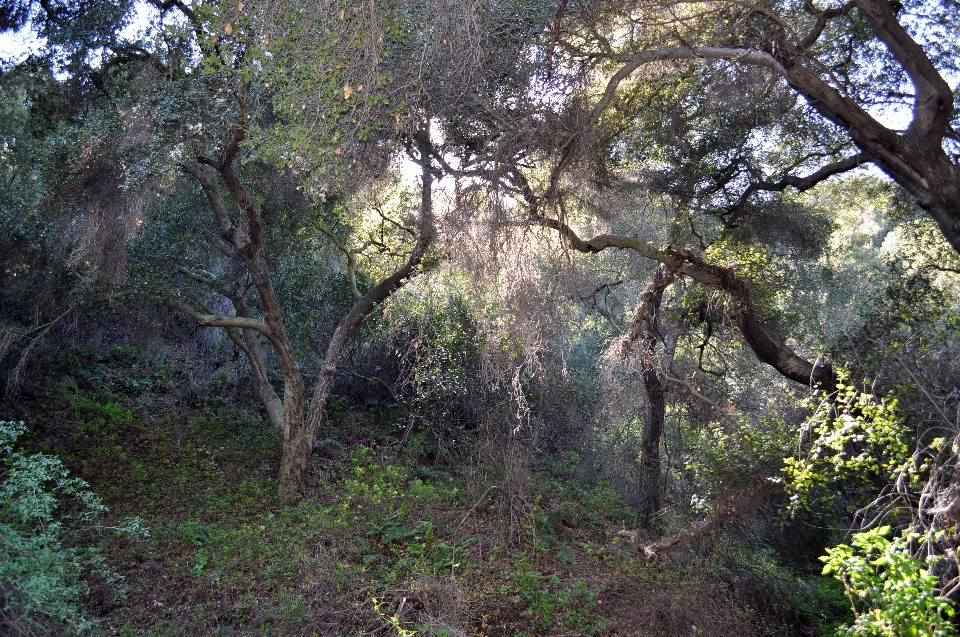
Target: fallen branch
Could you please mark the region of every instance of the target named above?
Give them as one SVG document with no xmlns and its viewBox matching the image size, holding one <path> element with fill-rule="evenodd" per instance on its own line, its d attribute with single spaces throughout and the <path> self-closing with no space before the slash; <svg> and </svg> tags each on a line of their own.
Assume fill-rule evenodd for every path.
<svg viewBox="0 0 960 637">
<path fill-rule="evenodd" d="M 450 535 L 456 534 L 472 513 L 474 513 L 493 491 L 498 491 L 503 492 L 503 489 L 498 485 L 490 485 L 477 500 L 469 510 L 464 514 L 452 533 Z"/>
<path fill-rule="evenodd" d="M 768 479 L 759 486 L 745 488 L 726 497 L 716 504 L 714 514 L 677 533 L 642 547 L 638 546 L 646 561 L 651 561 L 661 554 L 705 537 L 718 527 L 757 508 L 765 498 L 782 488 L 782 482 Z M 618 535 L 629 537 L 636 544 L 638 544 L 639 531 L 623 530 Z"/>
</svg>

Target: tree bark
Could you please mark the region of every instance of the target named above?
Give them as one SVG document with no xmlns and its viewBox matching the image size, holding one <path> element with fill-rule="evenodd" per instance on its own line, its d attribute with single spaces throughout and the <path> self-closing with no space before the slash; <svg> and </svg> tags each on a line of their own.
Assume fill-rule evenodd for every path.
<svg viewBox="0 0 960 637">
<path fill-rule="evenodd" d="M 639 526 L 644 529 L 652 528 L 657 514 L 662 509 L 663 491 L 660 447 L 665 421 L 666 400 L 663 375 L 656 358 L 657 331 L 656 327 L 664 288 L 657 285 L 666 277 L 662 264 L 658 269 L 654 282 L 645 294 L 643 302 L 647 307 L 644 316 L 640 317 L 644 327 L 640 345 L 641 368 L 647 401 L 647 420 L 643 431 L 639 472 L 639 488 L 637 510 Z"/>
<path fill-rule="evenodd" d="M 250 362 L 255 396 L 265 406 L 271 424 L 278 429 L 282 430 L 284 425 L 284 416 L 283 403 L 273 387 L 269 379 L 263 351 L 256 331 L 248 328 L 243 330 L 243 338 L 247 348 L 245 352 Z M 248 309 L 245 314 L 249 315 Z"/>
<path fill-rule="evenodd" d="M 404 265 L 357 300 L 349 312 L 340 320 L 328 345 L 320 376 L 315 387 L 306 419 L 301 421 L 299 426 L 285 427 L 283 450 L 280 472 L 280 492 L 283 499 L 292 500 L 299 498 L 305 487 L 309 458 L 318 431 L 322 423 L 340 356 L 349 339 L 360 324 L 369 313 L 402 286 L 421 269 L 424 257 L 436 238 L 432 199 L 432 170 L 430 157 L 429 122 L 419 132 L 416 142 L 421 168 L 421 200 L 418 238 L 412 252 Z"/>
</svg>

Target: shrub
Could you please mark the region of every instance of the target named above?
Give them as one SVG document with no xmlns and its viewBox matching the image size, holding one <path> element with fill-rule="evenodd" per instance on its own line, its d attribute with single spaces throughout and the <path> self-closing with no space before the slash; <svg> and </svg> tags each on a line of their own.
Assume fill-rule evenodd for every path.
<svg viewBox="0 0 960 637">
<path fill-rule="evenodd" d="M 803 508 L 810 510 L 833 506 L 841 495 L 849 497 L 859 490 L 869 493 L 901 478 L 912 487 L 920 485 L 930 464 L 911 457 L 911 450 L 916 434 L 897 409 L 897 401 L 893 398 L 879 398 L 848 383 L 849 371 L 839 369 L 836 395 L 827 396 L 819 403 L 811 402 L 814 413 L 801 428 L 801 449 L 806 450 L 797 457 L 785 459 L 786 487 L 791 496 L 791 509 L 795 512 Z"/>
<path fill-rule="evenodd" d="M 81 545 L 79 540 L 97 529 L 95 522 L 106 510 L 82 479 L 68 477 L 69 473 L 57 458 L 42 454 L 27 454 L 14 449 L 14 444 L 26 429 L 23 423 L 0 421 L 0 623 L 0 632 L 13 635 L 42 633 L 75 634 L 87 631 L 95 623 L 84 611 L 82 602 L 89 590 L 84 574 L 95 573 L 111 584 L 120 579 L 107 566 L 95 547 Z M 138 526 L 132 522 L 119 530 L 132 531 Z"/>
<path fill-rule="evenodd" d="M 911 534 L 889 540 L 890 527 L 886 526 L 853 535 L 852 546 L 842 545 L 829 549 L 826 556 L 820 559 L 826 563 L 823 574 L 833 574 L 842 581 L 856 618 L 852 626 L 841 626 L 836 635 L 872 637 L 899 636 L 955 637 L 957 632 L 950 622 L 954 610 L 950 601 L 937 595 L 938 580 L 909 550 L 910 545 L 918 536 Z"/>
</svg>

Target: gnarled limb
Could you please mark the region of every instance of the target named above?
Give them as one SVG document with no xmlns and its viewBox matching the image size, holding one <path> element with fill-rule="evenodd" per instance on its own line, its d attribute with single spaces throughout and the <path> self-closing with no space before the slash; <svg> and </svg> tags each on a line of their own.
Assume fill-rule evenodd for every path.
<svg viewBox="0 0 960 637">
<path fill-rule="evenodd" d="M 805 10 L 812 15 L 816 16 L 816 21 L 814 25 L 802 39 L 802 43 L 805 47 L 809 47 L 819 39 L 830 20 L 846 15 L 855 7 L 854 2 L 850 0 L 838 8 L 831 8 L 823 10 L 818 9 L 813 5 L 812 0 L 804 0 L 804 6 Z"/>
<path fill-rule="evenodd" d="M 567 224 L 558 220 L 541 216 L 530 219 L 532 223 L 557 230 L 575 250 L 586 253 L 596 253 L 608 248 L 631 249 L 646 258 L 666 264 L 675 264 L 680 261 L 677 271 L 701 283 L 724 291 L 731 295 L 735 303 L 737 324 L 746 341 L 760 361 L 771 366 L 784 376 L 799 383 L 832 391 L 836 382 L 833 368 L 829 364 L 816 362 L 812 363 L 797 355 L 769 326 L 762 323 L 757 316 L 748 284 L 738 277 L 734 269 L 706 263 L 688 251 L 675 248 L 658 249 L 639 238 L 604 234 L 585 241 Z"/>
<path fill-rule="evenodd" d="M 265 323 L 256 319 L 237 316 L 230 317 L 207 313 L 201 313 L 175 299 L 169 298 L 165 302 L 168 306 L 188 316 L 202 327 L 215 327 L 249 329 L 262 333 L 268 338 L 272 335 L 271 328 Z"/>
<path fill-rule="evenodd" d="M 677 277 L 680 273 L 683 262 L 683 258 L 676 258 L 668 269 L 660 268 L 655 281 L 649 285 L 641 296 L 641 301 L 632 316 L 631 327 L 627 334 L 623 336 L 618 344 L 621 355 L 625 355 L 636 341 L 643 335 L 645 331 L 649 332 L 651 327 L 650 321 L 655 319 L 663 292 Z"/>
<path fill-rule="evenodd" d="M 850 139 L 860 148 L 863 160 L 874 163 L 909 193 L 934 220 L 952 247 L 960 253 L 960 170 L 947 156 L 942 147 L 953 108 L 953 97 L 949 86 L 920 47 L 901 26 L 885 0 L 854 0 L 857 8 L 875 33 L 906 72 L 914 85 L 913 119 L 906 132 L 901 134 L 884 126 L 841 90 L 801 63 L 810 56 L 767 42 L 763 50 L 702 46 L 678 46 L 624 54 L 600 55 L 624 64 L 614 77 L 622 79 L 643 65 L 655 62 L 698 59 L 722 60 L 768 68 L 784 78 L 793 90 L 802 95 L 820 115 L 845 130 Z"/>
<path fill-rule="evenodd" d="M 242 340 L 234 334 L 232 327 L 223 326 L 228 336 L 246 356 L 250 364 L 255 394 L 264 406 L 271 424 L 279 429 L 283 428 L 283 405 L 269 379 L 264 355 L 255 329 L 248 327 L 242 329 Z M 209 272 L 201 269 L 177 266 L 177 271 L 194 280 L 213 289 L 232 302 L 237 317 L 255 320 L 246 303 L 245 296 L 245 274 L 238 254 L 234 251 L 231 256 L 235 264 L 236 278 L 233 289 L 218 281 L 216 276 Z M 178 306 L 179 311 L 185 311 Z"/>
<path fill-rule="evenodd" d="M 749 197 L 756 192 L 781 192 L 790 187 L 799 192 L 804 192 L 814 187 L 832 176 L 846 172 L 865 164 L 869 161 L 866 154 L 861 153 L 856 154 L 823 166 L 812 174 L 805 177 L 797 177 L 789 174 L 774 182 L 764 180 L 753 182 L 746 188 L 737 201 L 728 211 L 729 217 L 726 222 L 728 226 L 734 223 L 744 209 Z"/>
</svg>

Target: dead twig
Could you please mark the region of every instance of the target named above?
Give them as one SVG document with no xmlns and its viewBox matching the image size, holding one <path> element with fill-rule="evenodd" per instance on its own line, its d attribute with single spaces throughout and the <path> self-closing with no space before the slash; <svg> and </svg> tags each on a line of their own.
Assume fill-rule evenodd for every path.
<svg viewBox="0 0 960 637">
<path fill-rule="evenodd" d="M 450 535 L 455 535 L 460 529 L 469 517 L 470 515 L 474 513 L 477 509 L 493 491 L 499 491 L 503 494 L 503 489 L 498 485 L 490 485 L 471 507 L 462 517 L 452 533 Z"/>
</svg>

